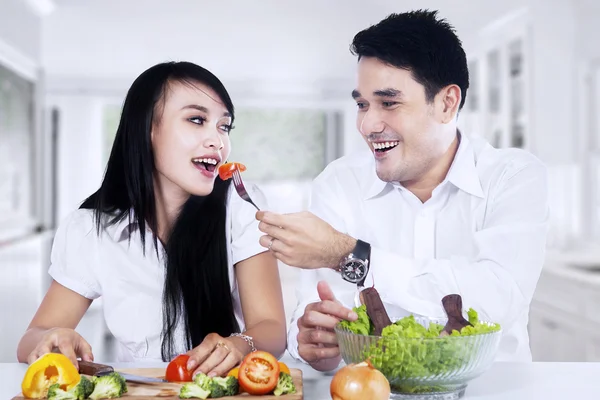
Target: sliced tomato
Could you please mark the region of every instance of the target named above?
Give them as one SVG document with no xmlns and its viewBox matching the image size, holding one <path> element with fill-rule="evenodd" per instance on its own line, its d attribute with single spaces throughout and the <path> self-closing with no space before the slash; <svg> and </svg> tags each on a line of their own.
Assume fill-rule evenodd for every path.
<svg viewBox="0 0 600 400">
<path fill-rule="evenodd" d="M 234 171 L 237 169 L 241 172 L 244 172 L 246 169 L 245 165 L 242 164 L 237 162 L 230 162 L 224 164 L 219 167 L 218 172 L 221 179 L 224 180 L 230 179 L 232 176 Z"/>
<path fill-rule="evenodd" d="M 242 362 L 239 368 L 238 376 L 239 384 L 242 390 L 252 395 L 262 395 L 267 394 L 274 390 L 278 381 L 280 370 L 280 366 L 277 359 L 270 353 L 262 351 L 256 351 L 247 355 Z"/>
<path fill-rule="evenodd" d="M 278 364 L 279 364 L 280 369 L 280 373 L 284 373 L 291 374 L 289 367 L 284 363 L 280 361 Z M 239 373 L 239 367 L 234 368 L 228 372 L 227 376 L 232 376 L 236 378 L 237 380 Z"/>
<path fill-rule="evenodd" d="M 190 357 L 185 354 L 181 354 L 174 358 L 168 365 L 166 371 L 165 380 L 172 382 L 190 382 L 193 380 L 192 373 L 194 371 L 188 371 L 187 367 L 187 363 Z"/>
</svg>

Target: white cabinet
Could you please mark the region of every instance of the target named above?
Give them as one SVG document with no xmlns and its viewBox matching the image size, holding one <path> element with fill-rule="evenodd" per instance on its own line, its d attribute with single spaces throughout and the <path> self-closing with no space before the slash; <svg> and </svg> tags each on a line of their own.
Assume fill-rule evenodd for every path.
<svg viewBox="0 0 600 400">
<path fill-rule="evenodd" d="M 572 362 L 577 361 L 600 361 L 600 308 L 597 301 L 600 288 L 600 272 L 579 270 L 568 266 L 549 265 L 545 267 L 540 278 L 530 309 L 529 322 L 530 347 L 534 361 Z"/>
<path fill-rule="evenodd" d="M 577 329 L 578 321 L 576 317 L 562 312 L 547 305 L 533 303 L 531 308 L 530 317 L 530 344 L 532 353 L 535 361 L 559 361 L 564 362 L 583 361 L 586 357 L 586 349 L 587 333 L 581 329 Z"/>
<path fill-rule="evenodd" d="M 590 335 L 590 338 L 586 342 L 586 360 L 593 362 L 600 362 L 600 335 Z"/>
<path fill-rule="evenodd" d="M 467 93 L 466 102 L 459 118 L 459 126 L 470 135 L 483 137 L 495 147 L 515 147 L 531 149 L 530 99 L 531 75 L 531 47 L 530 20 L 527 11 L 520 11 L 501 20 L 480 32 L 474 45 L 467 49 L 470 78 L 470 87 Z"/>
</svg>

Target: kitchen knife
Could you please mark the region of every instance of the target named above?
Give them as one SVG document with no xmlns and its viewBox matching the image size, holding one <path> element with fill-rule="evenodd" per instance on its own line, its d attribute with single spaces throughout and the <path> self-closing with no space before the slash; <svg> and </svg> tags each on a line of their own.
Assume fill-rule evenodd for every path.
<svg viewBox="0 0 600 400">
<path fill-rule="evenodd" d="M 79 367 L 79 373 L 81 374 L 99 377 L 105 375 L 115 372 L 112 366 L 90 362 L 84 361 L 78 361 Z M 117 372 L 127 381 L 139 383 L 161 383 L 168 382 L 167 380 L 159 378 L 148 377 L 129 374 L 118 371 Z"/>
</svg>

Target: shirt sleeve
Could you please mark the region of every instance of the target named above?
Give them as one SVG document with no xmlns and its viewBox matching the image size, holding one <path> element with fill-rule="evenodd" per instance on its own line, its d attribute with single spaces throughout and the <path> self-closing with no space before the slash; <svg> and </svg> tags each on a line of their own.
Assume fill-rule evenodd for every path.
<svg viewBox="0 0 600 400">
<path fill-rule="evenodd" d="M 257 211 L 255 207 L 242 199 L 235 191 L 232 184 L 230 189 L 229 198 L 231 221 L 231 242 L 232 264 L 235 265 L 239 262 L 268 250 L 260 245 L 259 240 L 263 234 L 258 228 L 259 223 L 255 216 Z M 265 203 L 264 196 L 259 188 L 255 185 L 244 184 L 249 188 L 252 188 L 250 196 L 261 197 L 260 205 Z"/>
<path fill-rule="evenodd" d="M 67 216 L 59 226 L 54 237 L 51 254 L 51 264 L 48 271 L 49 275 L 57 282 L 63 286 L 89 299 L 94 300 L 101 296 L 102 292 L 94 271 L 96 245 L 98 238 L 93 219 L 92 211 L 88 210 L 76 210 Z"/>
<path fill-rule="evenodd" d="M 412 313 L 434 317 L 444 316 L 440 301 L 443 296 L 452 293 L 461 294 L 464 306 L 476 309 L 481 319 L 498 322 L 507 330 L 520 315 L 528 309 L 544 262 L 549 213 L 546 169 L 538 163 L 528 165 L 500 181 L 496 188 L 494 197 L 488 203 L 488 210 L 484 226 L 473 234 L 478 251 L 477 256 L 470 259 L 465 257 L 451 257 L 447 259 L 432 259 L 418 260 L 401 256 L 376 247 L 372 249 L 371 266 L 367 280 L 373 279 L 384 300 Z"/>
</svg>

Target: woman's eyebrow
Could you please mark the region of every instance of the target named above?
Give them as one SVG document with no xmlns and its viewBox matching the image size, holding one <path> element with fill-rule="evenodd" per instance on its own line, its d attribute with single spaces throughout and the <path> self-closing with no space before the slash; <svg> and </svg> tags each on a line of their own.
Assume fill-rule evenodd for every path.
<svg viewBox="0 0 600 400">
<path fill-rule="evenodd" d="M 209 111 L 206 107 L 199 105 L 195 104 L 191 104 L 183 107 L 182 110 L 185 109 L 194 109 L 202 112 L 209 113 Z M 223 112 L 223 117 L 232 117 L 231 113 L 227 112 Z"/>
<path fill-rule="evenodd" d="M 194 104 L 190 104 L 183 107 L 182 106 L 182 110 L 185 109 L 193 109 L 207 113 L 210 111 L 206 108 L 206 107 Z"/>
</svg>

